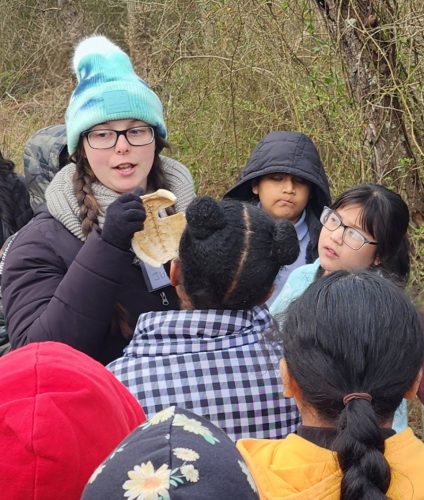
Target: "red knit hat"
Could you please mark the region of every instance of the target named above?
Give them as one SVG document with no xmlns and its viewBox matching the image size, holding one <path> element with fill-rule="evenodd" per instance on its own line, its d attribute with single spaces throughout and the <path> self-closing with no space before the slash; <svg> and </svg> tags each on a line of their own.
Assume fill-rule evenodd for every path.
<svg viewBox="0 0 424 500">
<path fill-rule="evenodd" d="M 12 352 L 0 359 L 0 469 L 0 494 L 2 498 L 48 500 L 59 497 L 63 500 L 79 499 L 85 484 L 94 470 L 125 436 L 146 420 L 144 413 L 138 402 L 120 382 L 103 366 L 86 355 L 64 344 L 53 342 L 44 342 L 29 345 Z"/>
</svg>

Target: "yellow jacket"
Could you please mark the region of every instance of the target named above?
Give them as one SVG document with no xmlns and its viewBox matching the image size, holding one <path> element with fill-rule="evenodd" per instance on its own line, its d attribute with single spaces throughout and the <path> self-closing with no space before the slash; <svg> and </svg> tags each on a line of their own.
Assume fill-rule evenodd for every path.
<svg viewBox="0 0 424 500">
<path fill-rule="evenodd" d="M 255 480 L 262 500 L 294 499 L 299 500 L 318 500 L 322 499 L 335 500 L 340 499 L 340 484 L 342 475 L 334 452 L 316 445 L 295 434 L 290 434 L 287 438 L 278 440 L 244 439 L 238 441 L 237 446 L 244 458 Z M 411 429 L 408 428 L 400 433 L 385 439 L 385 456 L 390 465 L 392 477 L 387 496 L 393 500 L 424 500 L 424 443 L 415 437 Z"/>
</svg>

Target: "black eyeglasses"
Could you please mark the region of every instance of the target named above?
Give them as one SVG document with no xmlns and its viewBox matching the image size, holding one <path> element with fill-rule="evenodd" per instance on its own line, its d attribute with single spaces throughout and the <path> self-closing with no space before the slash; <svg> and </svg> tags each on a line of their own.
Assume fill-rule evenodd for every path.
<svg viewBox="0 0 424 500">
<path fill-rule="evenodd" d="M 342 221 L 339 215 L 334 211 L 328 207 L 325 206 L 320 218 L 320 221 L 323 226 L 330 231 L 334 231 L 341 227 L 343 228 L 342 241 L 352 249 L 357 250 L 361 249 L 365 244 L 376 245 L 379 243 L 369 240 L 362 235 L 359 230 L 346 225 Z"/>
<path fill-rule="evenodd" d="M 128 143 L 133 146 L 142 146 L 150 144 L 154 141 L 154 131 L 153 127 L 147 126 L 138 126 L 123 130 L 102 129 L 88 130 L 81 134 L 86 137 L 89 145 L 92 149 L 106 149 L 113 148 L 117 143 L 119 136 L 124 135 Z"/>
</svg>

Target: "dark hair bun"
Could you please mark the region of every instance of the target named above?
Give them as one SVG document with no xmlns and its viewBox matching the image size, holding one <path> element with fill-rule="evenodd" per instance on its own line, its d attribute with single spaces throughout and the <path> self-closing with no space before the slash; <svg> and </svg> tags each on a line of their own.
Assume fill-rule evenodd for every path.
<svg viewBox="0 0 424 500">
<path fill-rule="evenodd" d="M 226 223 L 224 213 L 220 206 L 211 198 L 207 196 L 195 198 L 190 204 L 186 212 L 186 216 L 189 232 L 195 237 L 199 239 L 206 239 L 216 231 L 225 227 Z"/>
<path fill-rule="evenodd" d="M 293 224 L 290 222 L 285 220 L 276 222 L 273 237 L 273 241 L 272 256 L 278 261 L 281 266 L 292 264 L 298 257 L 300 249 L 297 234 Z"/>
</svg>

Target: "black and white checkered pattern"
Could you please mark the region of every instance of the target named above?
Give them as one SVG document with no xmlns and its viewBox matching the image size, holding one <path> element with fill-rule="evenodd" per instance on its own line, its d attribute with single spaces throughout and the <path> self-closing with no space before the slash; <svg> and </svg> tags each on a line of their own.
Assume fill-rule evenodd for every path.
<svg viewBox="0 0 424 500">
<path fill-rule="evenodd" d="M 140 316 L 133 339 L 121 358 L 107 366 L 129 389 L 138 399 L 149 417 L 166 407 L 174 405 L 189 409 L 208 418 L 227 432 L 232 439 L 251 437 L 260 438 L 280 438 L 296 429 L 298 422 L 298 414 L 294 401 L 282 396 L 283 389 L 278 366 L 278 362 L 282 354 L 277 347 L 265 349 L 261 340 L 264 332 L 272 326 L 272 317 L 266 307 L 257 307 L 248 311 L 187 310 L 179 311 L 149 312 Z"/>
</svg>

